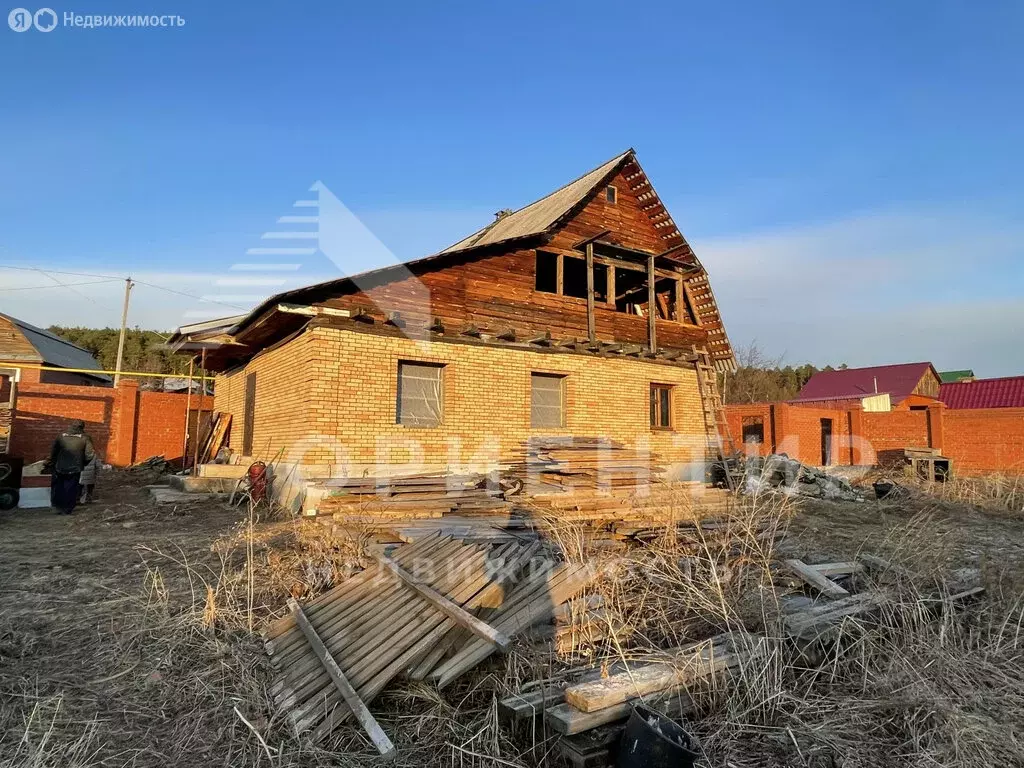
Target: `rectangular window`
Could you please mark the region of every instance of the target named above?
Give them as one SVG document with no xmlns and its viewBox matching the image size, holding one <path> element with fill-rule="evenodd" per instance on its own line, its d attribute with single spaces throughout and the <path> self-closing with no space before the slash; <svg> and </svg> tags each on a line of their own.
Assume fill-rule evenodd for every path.
<svg viewBox="0 0 1024 768">
<path fill-rule="evenodd" d="M 565 425 L 565 376 L 555 374 L 531 373 L 531 426 L 535 428 L 557 428 Z"/>
<path fill-rule="evenodd" d="M 609 185 L 606 189 L 606 200 L 608 203 L 615 204 L 617 201 L 617 192 L 616 187 Z"/>
<path fill-rule="evenodd" d="M 594 281 L 595 301 L 602 303 L 607 302 L 608 288 L 608 267 L 603 264 L 594 264 Z"/>
<path fill-rule="evenodd" d="M 672 385 L 652 384 L 650 390 L 650 419 L 651 427 L 655 429 L 672 429 L 671 404 Z"/>
<path fill-rule="evenodd" d="M 557 278 L 557 273 L 558 255 L 553 253 L 537 250 L 536 257 L 535 290 L 541 292 L 558 293 Z"/>
<path fill-rule="evenodd" d="M 443 383 L 443 365 L 424 363 L 400 362 L 398 369 L 398 383 L 396 417 L 396 423 L 417 427 L 436 427 L 442 423 Z"/>
<path fill-rule="evenodd" d="M 566 256 L 563 261 L 563 295 L 584 299 L 587 299 L 587 268 L 585 259 Z"/>
</svg>

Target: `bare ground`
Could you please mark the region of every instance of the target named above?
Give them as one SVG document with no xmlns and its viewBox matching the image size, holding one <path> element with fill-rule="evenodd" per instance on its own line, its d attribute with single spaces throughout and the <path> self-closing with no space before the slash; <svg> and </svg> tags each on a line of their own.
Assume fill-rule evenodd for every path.
<svg viewBox="0 0 1024 768">
<path fill-rule="evenodd" d="M 105 478 L 101 500 L 68 519 L 37 510 L 0 515 L 0 768 L 59 766 L 305 766 L 374 764 L 374 755 L 357 729 L 343 728 L 332 743 L 317 749 L 295 742 L 275 716 L 265 694 L 271 674 L 255 633 L 281 607 L 287 594 L 322 588 L 353 562 L 351 553 L 341 552 L 286 523 L 262 523 L 255 527 L 259 548 L 252 596 L 241 574 L 246 552 L 238 534 L 246 522 L 239 511 L 212 505 L 174 509 L 150 504 L 137 477 L 121 472 Z M 921 498 L 896 504 L 807 502 L 791 521 L 779 553 L 813 562 L 850 560 L 861 550 L 914 561 L 938 575 L 977 568 L 992 591 L 1013 603 L 1024 584 L 1024 520 Z M 762 719 L 749 715 L 738 725 L 712 721 L 698 728 L 711 743 L 706 760 L 715 766 L 794 765 L 982 765 L 996 753 L 987 747 L 962 750 L 914 735 L 924 731 L 911 715 L 908 725 L 875 715 L 874 698 L 861 689 L 851 692 L 850 707 L 867 708 L 863 724 L 879 734 L 840 733 L 844 719 L 842 691 L 829 698 L 810 688 L 788 710 L 775 701 Z M 516 655 L 442 695 L 417 687 L 392 692 L 375 705 L 385 729 L 397 737 L 401 765 L 533 765 L 553 762 L 550 739 L 537 732 L 508 734 L 494 721 L 493 697 L 526 661 Z M 1021 712 L 1015 711 L 985 727 L 1014 744 L 1021 730 Z M 819 762 L 818 741 L 828 745 L 826 762 Z M 982 707 L 967 720 L 994 717 Z M 962 665 L 956 676 L 981 677 Z M 917 714 L 935 720 L 941 710 Z"/>
</svg>

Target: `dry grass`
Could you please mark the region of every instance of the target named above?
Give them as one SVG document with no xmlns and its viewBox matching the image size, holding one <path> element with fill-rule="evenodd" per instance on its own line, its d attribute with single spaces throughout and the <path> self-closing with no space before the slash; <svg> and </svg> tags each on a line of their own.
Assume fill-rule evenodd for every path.
<svg viewBox="0 0 1024 768">
<path fill-rule="evenodd" d="M 680 537 L 670 528 L 649 544 L 616 552 L 596 547 L 582 526 L 553 525 L 554 545 L 572 559 L 601 560 L 608 568 L 593 589 L 608 612 L 608 632 L 577 655 L 561 657 L 524 641 L 441 693 L 428 686 L 396 684 L 373 704 L 374 713 L 399 747 L 399 766 L 528 766 L 552 764 L 554 738 L 539 724 L 511 729 L 497 722 L 496 700 L 510 691 L 566 677 L 591 664 L 636 663 L 675 646 L 723 632 L 756 631 L 769 639 L 762 656 L 740 668 L 728 682 L 717 680 L 695 692 L 699 715 L 685 724 L 699 737 L 707 766 L 946 766 L 950 768 L 1021 764 L 1024 705 L 1021 586 L 1023 558 L 1006 532 L 1024 533 L 1013 519 L 948 514 L 947 501 L 917 501 L 905 511 L 893 505 L 824 505 L 795 511 L 787 498 L 769 494 L 733 509 L 725 536 Z M 67 766 L 367 766 L 379 760 L 357 727 L 344 726 L 321 748 L 294 739 L 268 700 L 270 670 L 254 633 L 280 612 L 288 594 L 315 595 L 360 565 L 360 552 L 329 539 L 314 524 L 170 516 L 124 529 L 128 507 L 113 507 L 80 521 L 77 538 L 42 529 L 20 521 L 0 535 L 0 768 Z M 811 526 L 830 532 L 856 521 L 858 533 L 842 539 L 846 560 L 864 546 L 907 569 L 862 579 L 856 589 L 884 589 L 892 600 L 871 622 L 849 623 L 839 644 L 800 652 L 780 630 L 776 539 L 764 533 L 785 533 L 786 554 L 808 558 L 830 546 Z M 981 600 L 956 608 L 937 599 L 958 587 L 949 580 L 963 565 L 975 567 L 963 578 L 983 578 L 988 590 Z M 973 530 L 993 529 L 983 563 L 964 558 L 960 532 L 967 520 Z M 697 513 L 680 497 L 678 518 Z"/>
</svg>

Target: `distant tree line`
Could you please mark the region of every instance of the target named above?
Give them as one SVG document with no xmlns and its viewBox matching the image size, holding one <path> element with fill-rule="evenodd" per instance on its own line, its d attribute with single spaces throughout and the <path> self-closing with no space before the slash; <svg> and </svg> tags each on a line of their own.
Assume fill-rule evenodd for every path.
<svg viewBox="0 0 1024 768">
<path fill-rule="evenodd" d="M 814 374 L 822 370 L 835 370 L 831 365 L 821 368 L 808 364 L 796 366 L 782 365 L 782 358 L 771 359 L 754 344 L 735 350 L 738 370 L 724 376 L 723 401 L 727 404 L 737 404 L 772 401 L 782 401 L 794 399 L 805 384 Z M 846 369 L 848 365 L 842 364 L 838 369 Z"/>
<path fill-rule="evenodd" d="M 134 328 L 127 331 L 122 366 L 122 370 L 173 375 L 188 373 L 188 360 L 186 356 L 176 355 L 163 346 L 167 335 L 154 331 Z M 89 351 L 98 361 L 103 370 L 115 370 L 120 329 L 50 326 L 49 331 Z"/>
</svg>

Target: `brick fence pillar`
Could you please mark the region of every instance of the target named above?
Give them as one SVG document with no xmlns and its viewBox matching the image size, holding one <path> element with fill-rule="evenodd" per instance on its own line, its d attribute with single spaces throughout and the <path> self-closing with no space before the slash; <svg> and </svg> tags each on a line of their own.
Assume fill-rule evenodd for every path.
<svg viewBox="0 0 1024 768">
<path fill-rule="evenodd" d="M 849 417 L 849 461 L 851 466 L 859 466 L 863 464 L 865 459 L 862 440 L 864 442 L 863 412 L 859 409 L 851 409 L 848 411 Z"/>
<path fill-rule="evenodd" d="M 111 424 L 107 462 L 116 466 L 127 466 L 133 463 L 135 450 L 135 428 L 138 405 L 138 382 L 131 380 L 122 380 L 117 387 Z"/>
<path fill-rule="evenodd" d="M 772 439 L 772 453 L 786 453 L 795 458 L 799 453 L 798 448 L 799 438 L 791 432 L 789 421 L 789 411 L 791 406 L 784 403 L 773 403 L 771 407 Z"/>
<path fill-rule="evenodd" d="M 929 447 L 937 450 L 941 453 L 943 451 L 944 439 L 944 416 L 945 406 L 942 402 L 928 405 L 927 409 L 928 425 Z"/>
</svg>

